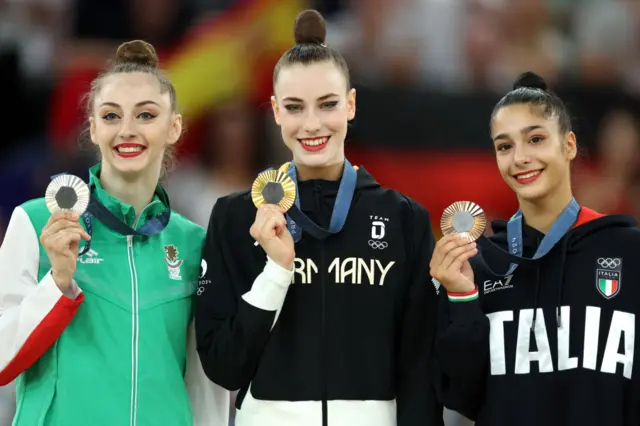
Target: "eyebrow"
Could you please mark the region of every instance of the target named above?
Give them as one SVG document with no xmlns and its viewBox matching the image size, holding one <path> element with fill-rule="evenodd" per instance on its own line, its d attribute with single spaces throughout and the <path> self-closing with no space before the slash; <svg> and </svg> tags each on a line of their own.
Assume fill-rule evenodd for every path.
<svg viewBox="0 0 640 426">
<path fill-rule="evenodd" d="M 140 107 L 149 104 L 153 104 L 159 107 L 161 106 L 156 102 L 150 100 L 146 100 L 144 101 L 139 102 L 134 106 L 136 107 Z M 109 106 L 117 108 L 118 108 L 122 107 L 119 104 L 111 102 L 105 102 L 100 105 L 100 107 L 107 106 Z"/>
<path fill-rule="evenodd" d="M 320 97 L 316 100 L 321 101 L 322 101 L 335 96 L 339 96 L 339 95 L 334 93 L 330 93 Z M 304 102 L 302 99 L 294 97 L 286 97 L 282 100 L 285 101 L 300 102 L 300 103 Z"/>
<path fill-rule="evenodd" d="M 522 128 L 519 132 L 524 135 L 534 130 L 542 129 L 546 129 L 542 126 L 540 125 L 533 125 Z M 509 139 L 509 138 L 508 134 L 504 133 L 502 133 L 493 138 L 494 141 L 504 139 Z"/>
</svg>

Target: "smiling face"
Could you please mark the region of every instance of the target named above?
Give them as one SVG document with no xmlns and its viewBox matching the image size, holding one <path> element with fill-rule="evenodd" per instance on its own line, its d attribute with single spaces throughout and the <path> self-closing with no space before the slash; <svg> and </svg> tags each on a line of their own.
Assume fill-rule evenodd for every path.
<svg viewBox="0 0 640 426">
<path fill-rule="evenodd" d="M 491 123 L 491 131 L 499 170 L 506 183 L 514 190 L 521 201 L 536 201 L 554 194 L 560 190 L 570 188 L 570 162 L 575 158 L 577 151 L 576 138 L 573 132 L 560 132 L 557 116 L 546 117 L 536 106 L 520 103 L 507 106 L 496 112 Z"/>
<path fill-rule="evenodd" d="M 90 121 L 91 141 L 98 146 L 101 153 L 103 168 L 128 176 L 149 173 L 160 173 L 166 148 L 178 141 L 182 128 L 182 118 L 172 110 L 169 93 L 162 93 L 159 81 L 153 74 L 138 72 L 134 73 L 120 73 L 107 76 L 102 82 L 93 100 L 93 111 Z"/>
<path fill-rule="evenodd" d="M 348 90 L 347 82 L 344 74 L 331 60 L 306 64 L 297 63 L 282 68 L 274 88 L 276 94 L 271 98 L 276 123 L 280 125 L 283 140 L 292 153 L 297 168 L 318 169 L 342 164 L 344 160 L 344 144 L 349 120 L 355 117 L 355 89 Z"/>
</svg>

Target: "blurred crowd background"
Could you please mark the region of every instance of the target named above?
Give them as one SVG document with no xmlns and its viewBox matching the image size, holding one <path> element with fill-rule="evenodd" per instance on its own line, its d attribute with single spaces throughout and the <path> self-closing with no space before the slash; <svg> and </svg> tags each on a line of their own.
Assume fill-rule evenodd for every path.
<svg viewBox="0 0 640 426">
<path fill-rule="evenodd" d="M 436 234 L 441 211 L 452 202 L 463 199 L 478 202 L 492 219 L 510 217 L 518 204 L 499 176 L 489 136 L 489 116 L 496 101 L 507 92 L 518 73 L 531 70 L 541 74 L 569 106 L 582 154 L 573 166 L 575 193 L 580 203 L 603 213 L 640 214 L 640 1 L 612 0 L 131 0 L 0 0 L 0 73 L 3 90 L 0 106 L 5 119 L 0 143 L 0 241 L 13 208 L 28 199 L 42 196 L 51 175 L 64 171 L 86 177 L 86 168 L 98 159 L 87 139 L 81 97 L 121 42 L 139 37 L 155 45 L 165 70 L 174 83 L 189 130 L 180 146 L 178 159 L 165 184 L 175 209 L 205 227 L 216 197 L 250 186 L 257 172 L 289 160 L 272 117 L 269 102 L 273 64 L 292 43 L 293 18 L 306 7 L 320 10 L 328 21 L 327 43 L 341 52 L 349 63 L 357 93 L 357 114 L 348 136 L 348 155 L 352 163 L 364 166 L 382 183 L 414 197 L 431 212 Z M 14 406 L 11 386 L 0 388 L 0 426 L 9 426 Z M 469 424 L 451 416 L 447 426 Z"/>
</svg>

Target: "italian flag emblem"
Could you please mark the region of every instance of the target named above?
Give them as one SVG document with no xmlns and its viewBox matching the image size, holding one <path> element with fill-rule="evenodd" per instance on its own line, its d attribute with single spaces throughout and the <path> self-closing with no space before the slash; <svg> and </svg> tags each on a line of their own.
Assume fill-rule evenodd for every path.
<svg viewBox="0 0 640 426">
<path fill-rule="evenodd" d="M 618 294 L 620 290 L 621 280 L 621 275 L 620 271 L 612 270 L 601 269 L 597 269 L 596 283 L 596 287 L 600 294 L 604 297 L 608 299 L 612 298 Z"/>
<path fill-rule="evenodd" d="M 614 295 L 617 291 L 618 287 L 618 281 L 616 280 L 606 279 L 600 278 L 599 281 L 599 286 L 600 290 L 603 294 L 606 297 L 610 297 Z"/>
</svg>

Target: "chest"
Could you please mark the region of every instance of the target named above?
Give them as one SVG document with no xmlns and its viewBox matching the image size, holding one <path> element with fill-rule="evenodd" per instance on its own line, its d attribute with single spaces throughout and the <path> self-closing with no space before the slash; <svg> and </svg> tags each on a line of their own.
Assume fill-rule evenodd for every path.
<svg viewBox="0 0 640 426">
<path fill-rule="evenodd" d="M 630 380 L 637 349 L 636 338 L 638 302 L 634 280 L 638 272 L 638 266 L 615 251 L 600 251 L 596 248 L 590 252 L 575 256 L 569 254 L 564 258 L 552 257 L 530 266 L 518 268 L 513 275 L 501 277 L 488 274 L 481 268 L 475 268 L 482 308 L 489 320 L 490 330 L 491 375 L 549 373 L 568 370 L 598 372 Z"/>
<path fill-rule="evenodd" d="M 356 202 L 350 211 L 343 229 L 323 240 L 316 239 L 303 231 L 302 238 L 295 245 L 294 272 L 290 291 L 314 293 L 314 288 L 324 287 L 330 292 L 354 294 L 377 294 L 382 297 L 393 295 L 403 286 L 409 277 L 407 271 L 408 253 L 405 229 L 400 215 L 391 209 L 377 208 L 375 212 L 360 208 Z M 249 236 L 242 245 L 250 247 L 252 269 L 248 273 L 245 279 L 249 285 L 263 269 L 267 254 L 258 246 L 253 246 L 253 242 Z M 242 256 L 240 247 L 235 247 L 236 256 Z"/>
<path fill-rule="evenodd" d="M 87 297 L 93 296 L 106 303 L 114 305 L 128 312 L 144 312 L 172 302 L 178 302 L 188 305 L 188 299 L 194 292 L 199 270 L 199 259 L 195 252 L 191 254 L 188 242 L 181 240 L 174 241 L 161 234 L 153 237 L 138 236 L 126 237 L 104 232 L 95 232 L 92 239 L 90 249 L 78 257 L 74 279 Z M 43 264 L 39 271 L 45 274 L 49 267 Z M 45 253 L 43 263 L 49 264 Z"/>
<path fill-rule="evenodd" d="M 564 257 L 558 256 L 545 257 L 536 263 L 520 265 L 513 274 L 502 276 L 492 274 L 479 262 L 474 265 L 474 272 L 479 290 L 479 295 L 484 311 L 488 313 L 502 310 L 507 307 L 514 309 L 524 309 L 537 307 L 580 306 L 594 306 L 608 309 L 635 312 L 639 305 L 634 280 L 640 272 L 640 265 L 631 258 L 627 259 L 620 253 L 616 253 L 615 249 L 598 251 L 596 247 L 588 253 L 581 252 L 579 256 L 568 254 Z M 508 264 L 498 266 L 494 271 L 507 271 Z"/>
</svg>

